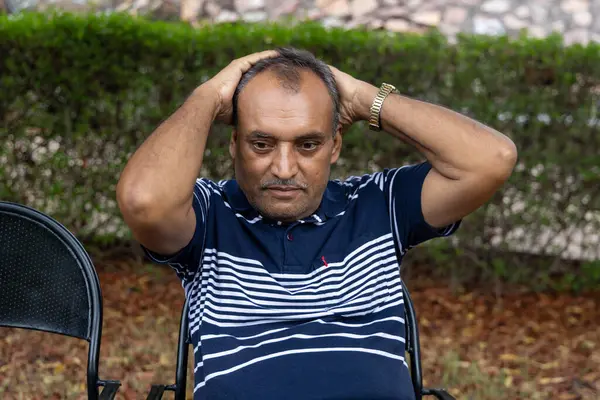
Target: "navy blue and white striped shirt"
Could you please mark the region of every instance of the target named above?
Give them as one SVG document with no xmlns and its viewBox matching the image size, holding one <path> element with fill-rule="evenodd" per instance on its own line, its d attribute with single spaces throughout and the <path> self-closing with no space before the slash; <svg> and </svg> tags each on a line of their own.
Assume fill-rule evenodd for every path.
<svg viewBox="0 0 600 400">
<path fill-rule="evenodd" d="M 175 269 L 190 301 L 189 322 L 195 357 L 194 400 L 229 399 L 246 400 L 414 399 L 414 394 L 405 357 L 405 314 L 399 264 L 407 249 L 432 238 L 450 235 L 457 229 L 459 222 L 440 230 L 432 229 L 424 220 L 421 209 L 421 187 L 431 166 L 428 162 L 345 179 L 330 181 L 318 210 L 311 217 L 286 225 L 262 217 L 249 203 L 235 180 L 215 182 L 199 178 L 195 185 L 193 206 L 197 217 L 196 233 L 190 243 L 176 255 L 168 259 L 146 252 L 157 262 L 167 263 Z"/>
</svg>

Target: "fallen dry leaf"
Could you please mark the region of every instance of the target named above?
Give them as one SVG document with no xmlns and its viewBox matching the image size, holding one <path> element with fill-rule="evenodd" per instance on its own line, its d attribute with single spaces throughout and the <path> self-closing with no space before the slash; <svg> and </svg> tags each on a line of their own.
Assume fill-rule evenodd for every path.
<svg viewBox="0 0 600 400">
<path fill-rule="evenodd" d="M 538 381 L 541 385 L 556 384 L 564 382 L 568 379 L 564 377 L 552 377 L 550 378 L 542 378 L 538 379 Z"/>
</svg>

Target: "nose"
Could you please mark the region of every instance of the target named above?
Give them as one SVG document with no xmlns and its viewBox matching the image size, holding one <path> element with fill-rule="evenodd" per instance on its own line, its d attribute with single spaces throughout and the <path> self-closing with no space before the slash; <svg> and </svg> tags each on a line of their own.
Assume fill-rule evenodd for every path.
<svg viewBox="0 0 600 400">
<path fill-rule="evenodd" d="M 283 180 L 288 179 L 292 179 L 298 172 L 298 166 L 295 152 L 292 145 L 286 143 L 280 146 L 277 151 L 272 163 L 271 170 L 272 174 L 278 178 Z"/>
</svg>

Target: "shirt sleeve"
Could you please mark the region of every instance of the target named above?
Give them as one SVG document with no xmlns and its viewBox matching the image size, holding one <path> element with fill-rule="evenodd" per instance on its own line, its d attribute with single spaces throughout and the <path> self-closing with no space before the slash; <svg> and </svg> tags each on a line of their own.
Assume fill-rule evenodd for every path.
<svg viewBox="0 0 600 400">
<path fill-rule="evenodd" d="M 196 227 L 192 238 L 186 246 L 176 253 L 171 255 L 165 255 L 154 252 L 142 246 L 145 253 L 153 262 L 170 265 L 175 271 L 178 276 L 184 283 L 191 281 L 198 271 L 199 271 L 205 246 L 206 232 L 208 213 L 211 201 L 211 196 L 212 190 L 209 182 L 204 179 L 198 179 L 195 184 L 193 195 L 193 207 L 196 219 Z"/>
<path fill-rule="evenodd" d="M 423 163 L 410 165 L 384 171 L 384 191 L 386 195 L 392 229 L 402 254 L 414 246 L 434 238 L 453 235 L 461 224 L 460 220 L 439 229 L 434 228 L 425 221 L 422 210 L 421 196 L 423 183 L 432 166 L 428 161 Z"/>
</svg>

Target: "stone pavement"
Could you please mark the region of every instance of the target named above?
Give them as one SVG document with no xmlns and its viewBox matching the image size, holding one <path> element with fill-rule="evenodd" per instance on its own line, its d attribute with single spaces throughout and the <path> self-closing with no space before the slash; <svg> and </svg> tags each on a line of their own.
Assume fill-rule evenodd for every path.
<svg viewBox="0 0 600 400">
<path fill-rule="evenodd" d="M 197 24 L 208 22 L 213 23 L 241 20 L 251 21 L 274 20 L 286 16 L 318 20 L 327 26 L 364 27 L 402 32 L 410 31 L 421 32 L 435 25 L 452 39 L 457 32 L 497 35 L 501 34 L 518 35 L 521 29 L 526 28 L 531 36 L 543 37 L 553 32 L 563 33 L 566 44 L 579 43 L 585 44 L 591 41 L 600 42 L 600 0 L 96 0 L 96 9 L 127 11 L 137 14 L 151 13 L 168 19 L 179 18 Z M 27 8 L 44 9 L 51 4 L 63 9 L 86 10 L 92 2 L 87 0 L 0 0 L 12 10 Z"/>
<path fill-rule="evenodd" d="M 485 34 L 501 34 L 518 35 L 521 29 L 527 28 L 531 36 L 543 37 L 553 32 L 558 32 L 564 35 L 566 43 L 586 43 L 591 40 L 600 42 L 600 0 L 224 0 L 181 0 L 180 15 L 182 19 L 195 22 L 200 21 L 218 22 L 242 19 L 250 21 L 273 20 L 288 15 L 303 18 L 316 19 L 328 26 L 340 26 L 351 27 L 364 26 L 374 29 L 385 29 L 393 31 L 422 31 L 435 25 L 451 38 L 458 32 Z M 150 0 L 125 0 L 130 3 L 122 3 L 123 9 Z"/>
</svg>

